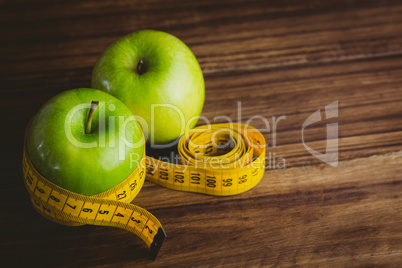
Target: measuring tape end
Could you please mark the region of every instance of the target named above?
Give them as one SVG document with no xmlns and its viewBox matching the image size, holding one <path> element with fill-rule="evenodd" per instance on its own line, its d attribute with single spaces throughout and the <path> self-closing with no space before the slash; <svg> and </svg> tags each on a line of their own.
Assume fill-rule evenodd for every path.
<svg viewBox="0 0 402 268">
<path fill-rule="evenodd" d="M 163 228 L 159 226 L 157 234 L 155 236 L 150 248 L 150 253 L 152 260 L 155 260 L 163 243 L 164 240 L 167 236 Z"/>
</svg>

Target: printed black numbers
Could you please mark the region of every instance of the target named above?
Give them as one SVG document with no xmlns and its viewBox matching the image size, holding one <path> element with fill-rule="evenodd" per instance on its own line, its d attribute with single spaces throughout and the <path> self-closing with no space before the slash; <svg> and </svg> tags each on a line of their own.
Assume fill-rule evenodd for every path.
<svg viewBox="0 0 402 268">
<path fill-rule="evenodd" d="M 184 183 L 184 172 L 181 172 L 175 171 L 175 182 L 182 183 Z"/>
<path fill-rule="evenodd" d="M 127 197 L 125 189 L 123 192 L 117 195 L 117 199 L 120 200 L 126 197 Z"/>
<path fill-rule="evenodd" d="M 164 180 L 168 180 L 168 170 L 163 168 L 160 168 L 159 177 L 160 179 Z"/>
<path fill-rule="evenodd" d="M 208 187 L 215 188 L 216 186 L 216 177 L 212 176 L 207 176 L 207 178 L 206 182 Z"/>
<path fill-rule="evenodd" d="M 60 202 L 60 200 L 54 196 L 52 195 L 51 194 L 50 199 L 51 199 L 56 202 Z"/>
<path fill-rule="evenodd" d="M 145 227 L 145 229 L 149 229 L 148 230 L 151 235 L 153 232 L 148 226 L 147 224 Z"/>
<path fill-rule="evenodd" d="M 42 194 L 46 193 L 45 192 L 45 191 L 37 186 L 36 188 L 38 192 L 40 192 Z"/>
<path fill-rule="evenodd" d="M 192 185 L 193 184 L 200 184 L 200 174 L 198 173 L 191 173 L 191 177 L 190 177 Z"/>
<path fill-rule="evenodd" d="M 51 213 L 51 210 L 42 205 L 42 208 L 43 210 L 49 212 L 47 213 Z"/>
<path fill-rule="evenodd" d="M 132 191 L 136 188 L 137 184 L 137 182 L 135 179 L 134 182 L 130 184 L 130 191 Z"/>
<path fill-rule="evenodd" d="M 76 209 L 76 206 L 73 206 L 67 203 L 66 204 L 66 205 L 73 209 Z"/>
<path fill-rule="evenodd" d="M 155 171 L 155 167 L 151 164 L 148 164 L 146 167 L 146 173 L 149 175 L 153 176 Z"/>
<path fill-rule="evenodd" d="M 258 168 L 255 168 L 252 173 L 253 176 L 257 176 L 258 174 Z"/>
<path fill-rule="evenodd" d="M 230 179 L 223 179 L 223 186 L 229 187 L 227 186 L 232 186 L 232 179 L 228 178 Z"/>
<path fill-rule="evenodd" d="M 247 182 L 247 174 L 244 175 L 240 177 L 239 178 L 239 182 L 237 183 L 242 184 L 246 182 Z"/>
<path fill-rule="evenodd" d="M 29 184 L 32 185 L 33 181 L 33 180 L 30 174 L 27 174 L 27 177 L 26 177 Z"/>
<path fill-rule="evenodd" d="M 209 142 L 207 143 L 208 145 L 205 150 L 204 154 L 208 155 L 209 154 L 213 151 L 213 149 L 212 142 Z"/>
<path fill-rule="evenodd" d="M 137 220 L 133 217 L 131 217 L 131 220 L 139 224 L 141 221 L 139 220 Z"/>
</svg>

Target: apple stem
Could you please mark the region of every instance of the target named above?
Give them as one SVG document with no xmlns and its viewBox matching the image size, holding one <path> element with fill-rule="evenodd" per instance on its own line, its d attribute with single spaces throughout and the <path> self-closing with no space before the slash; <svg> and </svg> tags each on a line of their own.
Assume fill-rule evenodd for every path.
<svg viewBox="0 0 402 268">
<path fill-rule="evenodd" d="M 140 60 L 137 65 L 137 71 L 139 75 L 143 74 L 143 69 L 142 71 L 143 63 L 144 63 L 143 60 Z"/>
<path fill-rule="evenodd" d="M 90 134 L 92 132 L 91 129 L 91 125 L 93 114 L 97 107 L 99 103 L 99 101 L 92 101 L 91 103 L 91 107 L 89 112 L 85 131 L 86 134 Z"/>
</svg>

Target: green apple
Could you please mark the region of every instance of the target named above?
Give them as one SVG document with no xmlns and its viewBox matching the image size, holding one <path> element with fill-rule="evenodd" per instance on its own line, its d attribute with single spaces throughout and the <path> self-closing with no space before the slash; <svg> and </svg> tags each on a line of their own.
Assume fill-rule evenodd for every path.
<svg viewBox="0 0 402 268">
<path fill-rule="evenodd" d="M 34 166 L 45 178 L 59 186 L 76 193 L 88 196 L 100 193 L 112 188 L 121 182 L 131 174 L 138 165 L 144 152 L 144 141 L 140 127 L 129 109 L 118 99 L 102 91 L 83 88 L 64 92 L 54 97 L 43 106 L 34 118 L 28 130 L 27 143 L 27 152 Z"/>
<path fill-rule="evenodd" d="M 186 131 L 194 127 L 202 110 L 205 96 L 205 89 L 202 71 L 192 51 L 179 39 L 167 33 L 153 30 L 142 30 L 123 37 L 108 47 L 98 60 L 93 71 L 91 86 L 109 93 L 119 99 L 127 105 L 138 120 L 142 127 L 147 140 L 156 143 L 166 143 L 176 139 Z"/>
</svg>

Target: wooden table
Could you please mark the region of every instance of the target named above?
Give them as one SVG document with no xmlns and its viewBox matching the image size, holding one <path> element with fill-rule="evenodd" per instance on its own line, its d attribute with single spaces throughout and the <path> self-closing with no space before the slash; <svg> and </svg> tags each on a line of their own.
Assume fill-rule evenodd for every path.
<svg viewBox="0 0 402 268">
<path fill-rule="evenodd" d="M 1 122 L 0 259 L 7 266 L 124 267 L 137 266 L 247 266 L 402 266 L 402 2 L 359 0 L 351 1 L 240 1 L 97 1 L 3 0 L 0 5 L 1 36 L 0 51 Z M 33 210 L 22 182 L 21 163 L 24 130 L 29 120 L 50 97 L 69 89 L 90 86 L 92 68 L 101 52 L 112 42 L 123 35 L 145 28 L 166 31 L 180 38 L 191 48 L 199 61 L 205 77 L 206 99 L 202 115 L 213 121 L 216 116 L 224 115 L 244 123 L 258 114 L 270 121 L 270 130 L 263 133 L 269 145 L 267 155 L 272 161 L 260 183 L 253 189 L 243 194 L 227 197 L 216 197 L 170 190 L 147 182 L 134 203 L 149 210 L 162 222 L 168 235 L 156 261 L 150 261 L 145 243 L 119 229 L 93 226 L 64 227 L 45 220 Z M 336 168 L 324 163 L 308 152 L 302 141 L 302 127 L 307 118 L 320 109 L 321 120 L 304 129 L 304 144 L 321 153 L 326 151 L 327 125 L 338 123 L 339 162 Z M 338 116 L 326 119 L 325 106 L 338 101 Z M 260 129 L 267 129 L 262 120 L 256 118 L 250 124 Z M 272 122 L 281 119 L 274 130 Z M 237 111 L 241 102 L 241 116 Z"/>
</svg>

